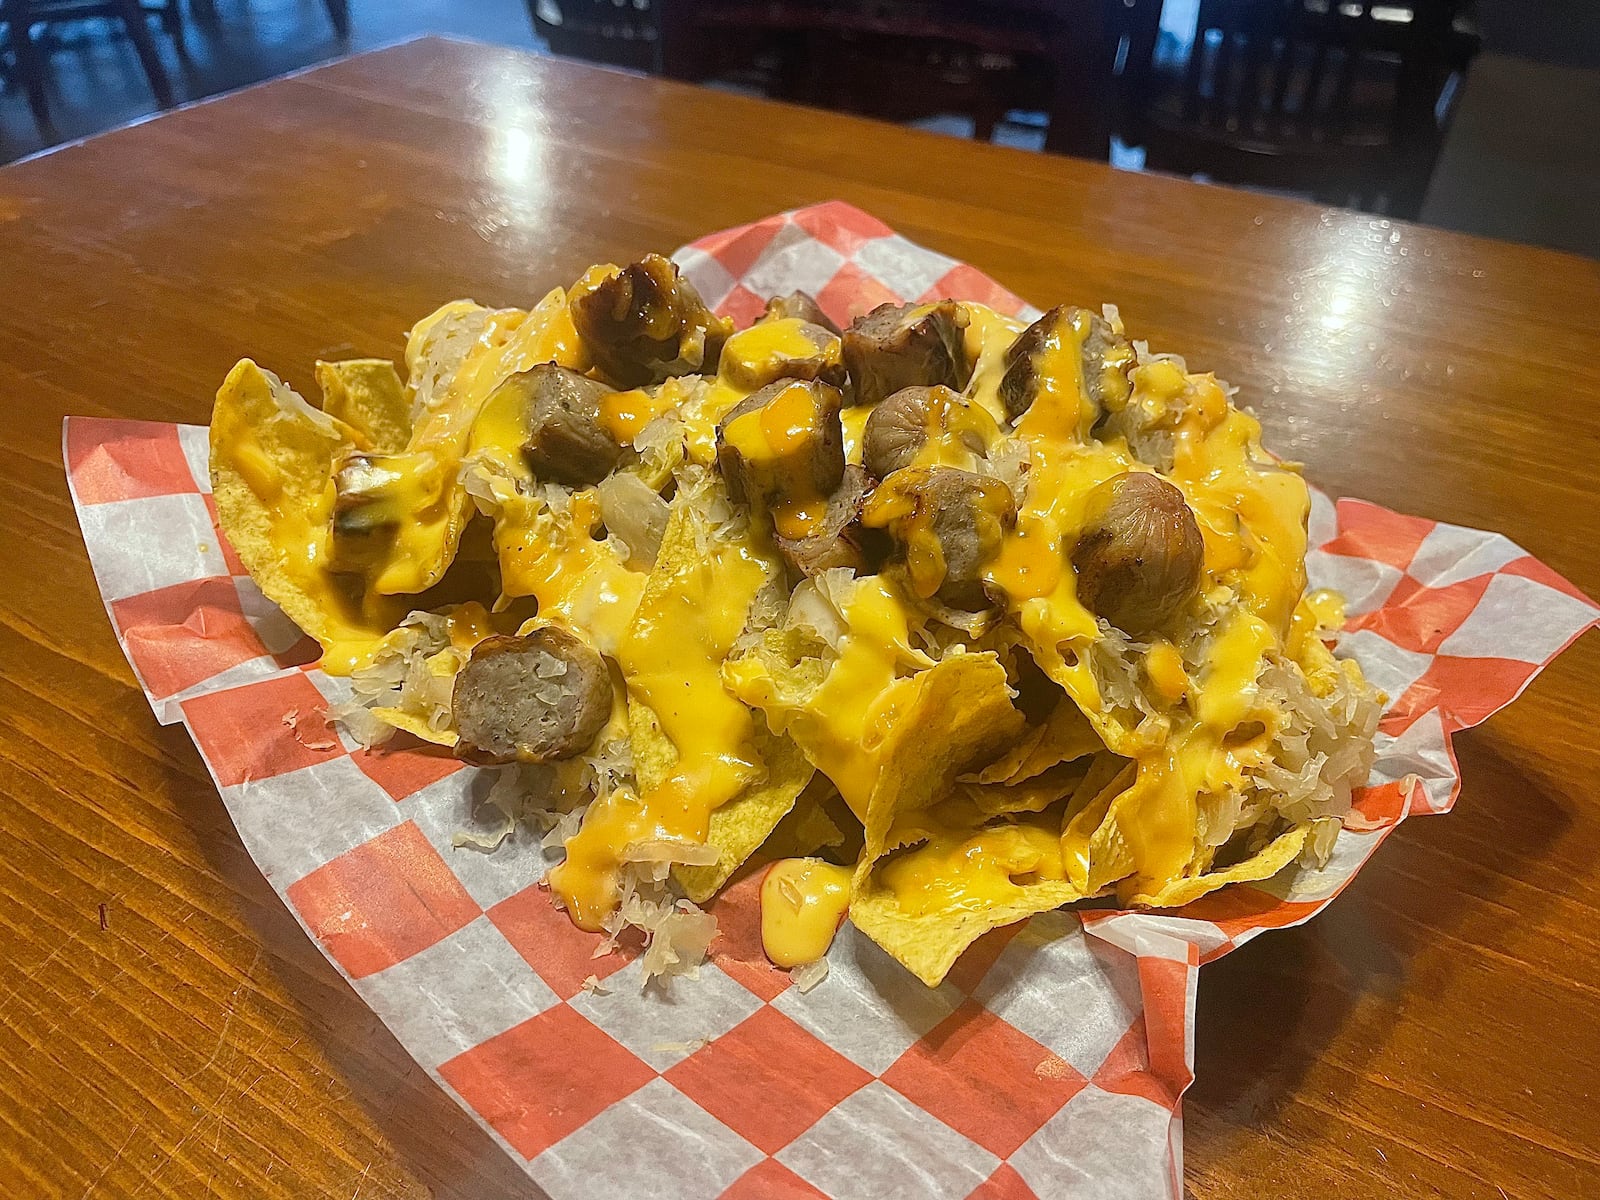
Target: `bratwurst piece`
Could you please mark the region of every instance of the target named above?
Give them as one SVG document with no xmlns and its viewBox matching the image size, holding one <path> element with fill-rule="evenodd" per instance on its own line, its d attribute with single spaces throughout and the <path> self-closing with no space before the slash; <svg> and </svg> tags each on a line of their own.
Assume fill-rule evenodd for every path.
<svg viewBox="0 0 1600 1200">
<path fill-rule="evenodd" d="M 966 386 L 973 370 L 965 349 L 965 331 L 969 322 L 967 312 L 953 300 L 930 305 L 880 305 L 852 323 L 843 336 L 844 362 L 855 389 L 856 404 L 875 404 L 905 387 L 942 385 L 958 390 Z"/>
<path fill-rule="evenodd" d="M 913 465 L 929 440 L 937 440 L 945 457 L 944 465 L 972 465 L 972 460 L 985 454 L 1000 433 L 993 418 L 985 409 L 969 403 L 957 393 L 945 386 L 919 387 L 903 388 L 876 405 L 868 416 L 862 432 L 862 463 L 873 477 L 881 480 L 899 469 Z"/>
<path fill-rule="evenodd" d="M 959 469 L 943 466 L 928 468 L 906 468 L 892 474 L 874 491 L 861 518 L 868 527 L 886 528 L 905 551 L 907 569 L 915 592 L 922 597 L 936 596 L 953 607 L 974 610 L 989 605 L 982 584 L 983 570 L 998 551 L 1005 532 L 1016 522 L 1016 502 L 1010 488 L 998 479 Z"/>
<path fill-rule="evenodd" d="M 725 347 L 719 371 L 721 378 L 742 390 L 753 391 L 783 379 L 819 380 L 842 390 L 847 381 L 840 336 L 822 326 L 791 317 L 777 320 L 764 320 L 733 338 Z"/>
<path fill-rule="evenodd" d="M 713 315 L 694 288 L 671 261 L 653 253 L 613 274 L 599 275 L 592 271 L 574 285 L 567 302 L 577 333 L 598 367 L 619 386 L 634 387 L 660 382 L 671 376 L 715 370 L 723 344 L 734 329 L 731 319 Z"/>
<path fill-rule="evenodd" d="M 1005 354 L 1006 370 L 997 389 L 1009 419 L 1016 421 L 1034 402 L 1043 388 L 1050 385 L 1060 394 L 1072 386 L 1072 378 L 1061 376 L 1073 365 L 1060 359 L 1062 349 L 1076 358 L 1086 392 L 1098 415 L 1122 409 L 1132 391 L 1127 372 L 1136 364 L 1132 345 L 1103 317 L 1076 306 L 1057 306 L 1044 314 L 1018 337 Z"/>
<path fill-rule="evenodd" d="M 589 747 L 609 717 L 612 704 L 610 675 L 600 654 L 575 635 L 555 627 L 545 627 L 523 636 L 492 636 L 478 643 L 454 683 L 453 708 L 458 734 L 457 754 L 470 761 L 486 764 L 517 762 L 536 764 L 572 757 Z"/>
<path fill-rule="evenodd" d="M 535 477 L 572 486 L 584 486 L 599 482 L 615 468 L 624 450 L 598 423 L 601 401 L 613 391 L 604 384 L 549 362 L 509 376 L 489 395 L 479 419 L 494 424 L 504 422 L 521 431 L 523 457 Z"/>
<path fill-rule="evenodd" d="M 360 573 L 382 561 L 391 548 L 407 512 L 401 496 L 406 456 L 352 452 L 336 465 L 333 475 L 335 494 L 329 549 L 329 568 L 337 573 Z"/>
<path fill-rule="evenodd" d="M 717 463 L 734 501 L 752 507 L 762 507 L 771 513 L 777 534 L 787 537 L 805 537 L 844 475 L 845 461 L 840 413 L 842 394 L 835 388 L 817 381 L 781 380 L 755 392 L 733 408 L 717 427 Z"/>
<path fill-rule="evenodd" d="M 868 567 L 865 531 L 858 520 L 870 489 L 870 480 L 862 467 L 850 463 L 845 467 L 843 479 L 827 501 L 821 519 L 813 524 L 810 532 L 799 538 L 775 537 L 776 547 L 795 576 L 812 577 L 834 567 L 843 567 L 859 572 Z"/>
<path fill-rule="evenodd" d="M 1128 471 L 1099 484 L 1088 496 L 1087 522 L 1070 556 L 1077 573 L 1077 592 L 1081 604 L 1134 638 L 1158 629 L 1199 591 L 1205 546 L 1196 520 L 1181 491 L 1155 474 Z"/>
<path fill-rule="evenodd" d="M 773 296 L 768 300 L 762 321 L 796 318 L 804 322 L 818 326 L 836 335 L 841 334 L 839 328 L 826 314 L 812 296 L 802 290 L 796 290 L 782 296 Z"/>
</svg>

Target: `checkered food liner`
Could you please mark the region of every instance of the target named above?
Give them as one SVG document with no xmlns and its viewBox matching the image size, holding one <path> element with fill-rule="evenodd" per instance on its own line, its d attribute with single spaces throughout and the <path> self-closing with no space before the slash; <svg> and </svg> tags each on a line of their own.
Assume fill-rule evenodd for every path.
<svg viewBox="0 0 1600 1200">
<path fill-rule="evenodd" d="M 638 959 L 572 927 L 538 885 L 551 863 L 534 835 L 519 832 L 491 853 L 455 846 L 491 776 L 424 748 L 366 752 L 326 725 L 322 712 L 346 687 L 315 668 L 316 649 L 258 592 L 216 527 L 204 428 L 71 418 L 64 429 L 66 467 L 90 558 L 115 631 L 160 721 L 186 723 L 254 860 L 314 940 L 419 1061 L 552 1197 L 1051 1197 L 1176 1199 L 1182 1195 L 1180 1097 L 1191 1079 L 1197 968 L 1266 929 L 1305 922 L 1338 893 L 1405 815 L 1447 811 L 1460 785 L 1449 737 L 1501 708 L 1600 614 L 1591 600 L 1503 537 L 1314 494 L 1309 576 L 1349 597 L 1351 618 L 1340 645 L 1392 699 L 1379 730 L 1377 763 L 1324 869 L 1293 868 L 1261 885 L 1230 887 L 1171 913 L 1055 912 L 986 936 L 936 989 L 927 989 L 847 924 L 831 950 L 829 978 L 804 995 L 761 957 L 755 877 L 735 883 L 714 905 L 722 933 L 698 979 L 642 990 Z M 830 202 L 709 236 L 680 251 L 676 258 L 712 305 L 746 323 L 769 295 L 804 288 L 841 322 L 883 301 L 955 296 L 1025 315 L 1032 310 L 978 271 L 913 244 L 860 210 Z"/>
</svg>

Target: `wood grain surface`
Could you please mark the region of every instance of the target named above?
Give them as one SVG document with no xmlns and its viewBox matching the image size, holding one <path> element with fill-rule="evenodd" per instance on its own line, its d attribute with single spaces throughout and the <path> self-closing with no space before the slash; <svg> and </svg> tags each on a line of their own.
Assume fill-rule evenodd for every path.
<svg viewBox="0 0 1600 1200">
<path fill-rule="evenodd" d="M 5 455 L 0 498 L 0 1196 L 496 1198 L 532 1193 L 508 1159 L 423 1075 L 308 941 L 252 865 L 183 730 L 157 727 L 107 626 L 68 499 L 58 446 L 65 413 L 203 422 L 223 372 L 247 353 L 306 388 L 316 356 L 399 353 L 408 323 L 450 296 L 521 304 L 593 262 L 672 248 L 701 233 L 827 197 L 857 203 L 926 245 L 974 263 L 1037 303 L 1116 301 L 1131 331 L 1239 384 L 1274 445 L 1327 490 L 1507 534 L 1587 590 L 1600 595 L 1595 461 L 1600 445 L 1600 264 L 1574 258 L 645 80 L 491 48 L 426 40 L 196 106 L 0 172 L 0 395 Z M 1575 646 L 1508 711 L 1456 741 L 1465 785 L 1454 815 L 1407 822 L 1337 904 L 1307 927 L 1266 936 L 1201 972 L 1195 1084 L 1186 1103 L 1186 1181 L 1194 1197 L 1574 1197 L 1600 1194 L 1600 739 L 1594 731 L 1600 637 Z"/>
</svg>

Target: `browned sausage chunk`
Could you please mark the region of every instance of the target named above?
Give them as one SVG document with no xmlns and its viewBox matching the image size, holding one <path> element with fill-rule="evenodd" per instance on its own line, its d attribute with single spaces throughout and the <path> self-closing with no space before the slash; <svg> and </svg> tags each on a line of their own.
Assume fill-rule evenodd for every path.
<svg viewBox="0 0 1600 1200">
<path fill-rule="evenodd" d="M 874 493 L 863 512 L 864 525 L 886 528 L 905 551 L 907 568 L 915 591 L 923 597 L 935 595 L 954 607 L 973 609 L 988 605 L 982 584 L 983 568 L 991 561 L 1016 517 L 1015 499 L 1007 485 L 997 479 L 950 467 L 912 468 L 893 473 Z"/>
<path fill-rule="evenodd" d="M 597 424 L 601 401 L 613 389 L 552 362 L 511 375 L 500 384 L 485 402 L 485 411 L 505 406 L 507 418 L 526 432 L 522 451 L 529 468 L 539 478 L 578 487 L 599 482 L 618 464 L 623 449 Z"/>
<path fill-rule="evenodd" d="M 726 348 L 720 366 L 720 375 L 729 383 L 741 389 L 753 391 L 783 379 L 818 380 L 842 389 L 847 379 L 843 363 L 841 340 L 838 335 L 819 325 L 789 318 L 781 348 L 766 347 L 760 354 L 735 354 L 734 348 L 745 344 L 745 338 L 737 339 L 730 348 Z M 766 321 L 760 324 L 771 326 L 776 322 Z"/>
<path fill-rule="evenodd" d="M 951 449 L 971 455 L 984 456 L 992 440 L 1000 433 L 989 412 L 970 403 L 946 386 L 903 388 L 874 407 L 866 420 L 862 436 L 862 462 L 872 476 L 881 480 L 895 471 L 912 465 L 929 439 L 937 439 Z"/>
<path fill-rule="evenodd" d="M 680 276 L 675 263 L 653 254 L 611 276 L 595 282 L 580 281 L 569 294 L 569 309 L 578 333 L 597 366 L 619 386 L 632 387 L 661 381 L 670 376 L 715 370 L 722 346 L 734 329 L 731 320 L 713 315 L 691 284 Z"/>
<path fill-rule="evenodd" d="M 1140 636 L 1160 627 L 1199 591 L 1205 546 L 1195 518 L 1179 489 L 1152 473 L 1128 472 L 1116 476 L 1099 485 L 1088 497 L 1088 520 L 1072 552 L 1079 600 L 1090 610 L 1131 636 Z"/>
<path fill-rule="evenodd" d="M 609 674 L 601 655 L 571 632 L 546 626 L 522 637 L 492 636 L 479 643 L 454 682 L 453 707 L 459 739 L 456 753 L 471 761 L 488 764 L 518 762 L 537 764 L 571 757 L 589 747 L 609 717 L 613 698 Z"/>
<path fill-rule="evenodd" d="M 828 500 L 822 519 L 809 534 L 798 538 L 775 537 L 778 550 L 792 571 L 797 575 L 814 576 L 834 567 L 845 567 L 857 572 L 867 569 L 868 559 L 866 541 L 859 520 L 863 505 L 869 493 L 870 482 L 864 469 L 851 463 L 845 469 L 842 481 Z"/>
<path fill-rule="evenodd" d="M 736 502 L 770 510 L 780 536 L 805 536 L 803 517 L 815 516 L 843 478 L 845 463 L 840 412 L 842 397 L 838 390 L 818 381 L 781 380 L 757 391 L 733 408 L 718 426 L 718 465 Z M 800 524 L 786 522 L 786 516 Z"/>
<path fill-rule="evenodd" d="M 1136 363 L 1132 345 L 1101 316 L 1073 306 L 1057 306 L 1044 314 L 1021 334 L 1005 354 L 1006 370 L 998 389 L 1009 419 L 1015 420 L 1030 407 L 1047 381 L 1060 389 L 1072 388 L 1073 380 L 1059 378 L 1061 371 L 1049 361 L 1052 350 L 1075 347 L 1087 395 L 1100 414 L 1124 407 L 1131 391 L 1128 372 Z"/>
<path fill-rule="evenodd" d="M 796 290 L 782 296 L 774 296 L 769 299 L 766 306 L 763 321 L 791 318 L 797 318 L 807 323 L 819 326 L 836 335 L 840 333 L 838 326 L 830 319 L 813 297 L 804 291 Z"/>
<path fill-rule="evenodd" d="M 973 368 L 966 354 L 964 332 L 968 324 L 967 312 L 953 301 L 943 301 L 931 306 L 882 304 L 854 322 L 843 334 L 844 361 L 855 389 L 855 401 L 859 404 L 875 404 L 905 387 L 943 385 L 959 390 L 967 385 Z"/>
</svg>

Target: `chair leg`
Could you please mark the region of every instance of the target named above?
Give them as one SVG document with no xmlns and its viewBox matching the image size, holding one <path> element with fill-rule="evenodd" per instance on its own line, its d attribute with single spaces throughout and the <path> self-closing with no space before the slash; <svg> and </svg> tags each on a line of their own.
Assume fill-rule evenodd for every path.
<svg viewBox="0 0 1600 1200">
<path fill-rule="evenodd" d="M 350 32 L 350 21 L 348 0 L 325 0 L 330 19 L 337 35 L 341 39 L 347 39 Z"/>
<path fill-rule="evenodd" d="M 145 14 L 137 0 L 114 0 L 114 4 L 138 55 L 150 85 L 160 107 L 171 108 L 174 103 L 174 97 L 169 80 L 145 20 Z"/>
<path fill-rule="evenodd" d="M 47 104 L 45 58 L 32 38 L 27 0 L 0 0 L 0 16 L 6 23 L 18 73 L 28 100 L 30 109 L 40 136 L 49 143 L 60 139 L 54 126 Z"/>
</svg>

